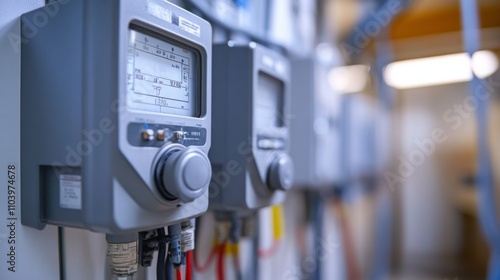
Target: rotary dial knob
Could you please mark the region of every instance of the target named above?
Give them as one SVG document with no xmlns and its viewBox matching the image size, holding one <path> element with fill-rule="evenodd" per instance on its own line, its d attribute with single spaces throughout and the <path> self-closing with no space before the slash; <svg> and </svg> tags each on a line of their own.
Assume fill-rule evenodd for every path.
<svg viewBox="0 0 500 280">
<path fill-rule="evenodd" d="M 208 157 L 199 149 L 192 147 L 188 147 L 178 144 L 171 144 L 164 150 L 157 163 L 155 175 L 156 184 L 160 193 L 168 200 L 179 200 L 185 203 L 191 202 L 202 195 L 207 190 L 211 176 L 211 166 Z"/>
<path fill-rule="evenodd" d="M 281 154 L 272 162 L 269 168 L 268 175 L 268 184 L 272 189 L 277 190 L 281 190 L 285 191 L 291 188 L 293 183 L 293 174 L 294 172 L 293 163 L 290 157 L 286 154 Z"/>
</svg>

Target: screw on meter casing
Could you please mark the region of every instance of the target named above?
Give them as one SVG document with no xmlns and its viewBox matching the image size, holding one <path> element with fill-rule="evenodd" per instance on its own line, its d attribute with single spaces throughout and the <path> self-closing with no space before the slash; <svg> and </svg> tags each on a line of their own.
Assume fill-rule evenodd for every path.
<svg viewBox="0 0 500 280">
<path fill-rule="evenodd" d="M 191 203 L 197 207 L 178 207 L 160 194 L 152 175 L 155 166 L 153 162 L 164 146 L 174 144 L 171 140 L 163 137 L 159 131 L 184 131 L 188 132 L 182 144 L 188 149 L 207 154 L 211 143 L 211 67 L 212 30 L 208 22 L 168 2 L 160 0 L 114 1 L 90 1 L 51 2 L 59 7 L 59 13 L 33 37 L 23 33 L 23 39 L 30 42 L 22 45 L 22 93 L 21 97 L 22 131 L 21 145 L 23 166 L 22 215 L 23 224 L 40 229 L 47 223 L 62 226 L 78 227 L 111 234 L 135 232 L 172 224 L 203 214 L 208 206 L 207 196 L 200 196 Z M 190 59 L 188 63 L 171 56 L 170 70 L 159 66 L 149 67 L 148 63 L 166 65 L 162 56 L 150 57 L 145 48 L 134 67 L 130 66 L 132 36 L 153 41 L 154 52 L 165 46 L 175 47 L 171 55 L 185 55 Z M 29 21 L 39 10 L 23 15 L 22 24 Z M 142 79 L 134 74 L 149 74 L 148 79 Z M 182 89 L 186 92 L 189 100 L 182 96 Z"/>
</svg>

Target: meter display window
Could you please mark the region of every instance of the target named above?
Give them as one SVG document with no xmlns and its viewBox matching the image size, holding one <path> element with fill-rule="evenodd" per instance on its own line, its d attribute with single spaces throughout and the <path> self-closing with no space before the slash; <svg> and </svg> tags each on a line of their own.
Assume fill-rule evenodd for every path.
<svg viewBox="0 0 500 280">
<path fill-rule="evenodd" d="M 255 114 L 254 119 L 258 127 L 263 128 L 284 127 L 284 121 L 283 111 L 284 103 L 284 85 L 282 81 L 274 77 L 263 72 L 259 72 L 257 84 L 258 84 L 258 90 L 256 94 Z"/>
<path fill-rule="evenodd" d="M 200 55 L 198 51 L 186 45 L 139 27 L 132 26 L 129 31 L 127 66 L 127 105 L 129 109 L 141 111 L 192 117 L 200 117 L 201 92 L 200 81 Z"/>
</svg>

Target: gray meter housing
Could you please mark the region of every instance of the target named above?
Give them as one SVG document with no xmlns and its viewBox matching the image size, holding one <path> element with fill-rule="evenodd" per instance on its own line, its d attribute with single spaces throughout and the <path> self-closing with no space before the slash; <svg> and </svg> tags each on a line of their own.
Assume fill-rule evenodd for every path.
<svg viewBox="0 0 500 280">
<path fill-rule="evenodd" d="M 328 82 L 328 73 L 332 66 L 316 57 L 312 57 L 297 59 L 292 62 L 292 104 L 291 114 L 293 118 L 291 125 L 291 155 L 296 167 L 294 188 L 304 188 L 321 189 L 333 187 L 343 181 L 341 162 L 342 156 L 341 143 L 342 121 L 341 116 L 342 108 L 340 99 L 331 89 Z"/>
<path fill-rule="evenodd" d="M 288 60 L 278 53 L 252 42 L 244 45 L 236 45 L 229 41 L 229 44 L 215 45 L 213 51 L 213 101 L 212 146 L 209 156 L 212 166 L 213 174 L 209 189 L 210 207 L 219 210 L 238 210 L 242 211 L 266 207 L 283 201 L 286 191 L 291 187 L 293 180 L 293 165 L 288 153 L 289 148 L 290 68 Z"/>
<path fill-rule="evenodd" d="M 377 135 L 375 130 L 377 123 L 376 103 L 373 98 L 363 94 L 347 94 L 342 97 L 343 111 L 343 135 L 348 139 L 348 143 L 344 147 L 347 156 L 343 163 L 343 174 L 346 182 L 356 182 L 365 181 L 369 179 L 373 179 L 376 173 L 376 166 L 377 162 L 376 153 Z"/>
<path fill-rule="evenodd" d="M 211 166 L 207 156 L 211 141 L 211 43 L 212 31 L 209 23 L 178 7 L 162 0 L 112 1 L 58 1 L 22 16 L 22 93 L 21 100 L 22 144 L 22 223 L 38 229 L 48 224 L 81 228 L 112 234 L 126 233 L 166 226 L 203 214 L 208 206 L 208 188 L 211 172 Z M 42 28 L 32 24 L 50 15 L 45 11 L 54 11 Z"/>
</svg>

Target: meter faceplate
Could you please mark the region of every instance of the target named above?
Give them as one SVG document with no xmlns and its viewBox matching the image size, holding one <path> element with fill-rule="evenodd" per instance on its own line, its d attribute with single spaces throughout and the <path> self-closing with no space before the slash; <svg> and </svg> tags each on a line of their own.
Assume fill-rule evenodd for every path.
<svg viewBox="0 0 500 280">
<path fill-rule="evenodd" d="M 152 33 L 145 29 L 131 25 L 129 33 L 127 60 L 127 107 L 132 110 L 142 111 L 183 116 L 200 117 L 200 92 L 197 86 L 200 82 L 199 70 L 200 64 L 200 59 L 198 51 L 187 45 L 183 45 L 160 35 Z"/>
</svg>

